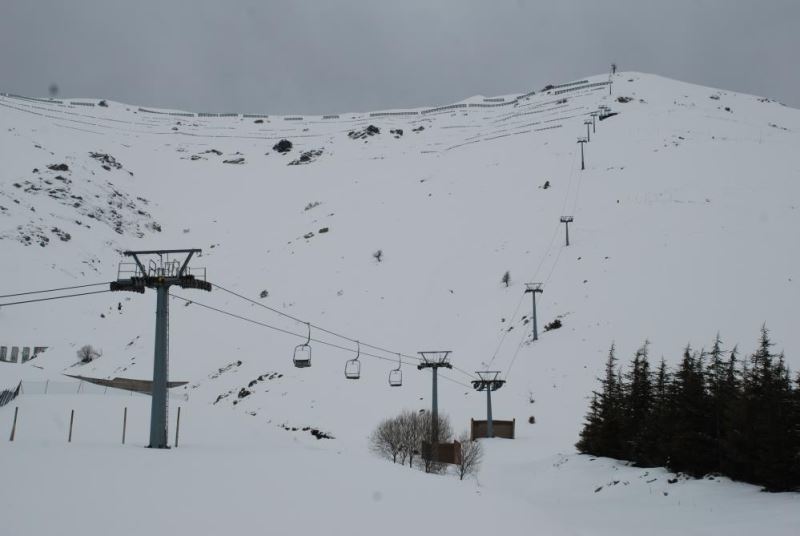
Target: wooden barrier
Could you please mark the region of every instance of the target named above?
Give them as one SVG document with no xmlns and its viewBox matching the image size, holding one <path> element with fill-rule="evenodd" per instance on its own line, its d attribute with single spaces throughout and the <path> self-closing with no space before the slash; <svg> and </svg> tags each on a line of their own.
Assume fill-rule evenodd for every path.
<svg viewBox="0 0 800 536">
<path fill-rule="evenodd" d="M 436 449 L 437 459 L 432 460 L 441 463 L 445 463 L 459 465 L 461 462 L 461 445 L 457 440 L 452 443 L 439 443 Z M 433 458 L 432 446 L 430 442 L 423 442 L 421 453 L 423 459 L 428 460 Z"/>
<path fill-rule="evenodd" d="M 492 420 L 494 437 L 510 439 L 514 439 L 515 435 L 515 419 L 511 420 Z M 471 425 L 470 429 L 471 439 L 486 438 L 488 437 L 487 424 L 487 420 L 477 420 L 471 419 Z"/>
</svg>

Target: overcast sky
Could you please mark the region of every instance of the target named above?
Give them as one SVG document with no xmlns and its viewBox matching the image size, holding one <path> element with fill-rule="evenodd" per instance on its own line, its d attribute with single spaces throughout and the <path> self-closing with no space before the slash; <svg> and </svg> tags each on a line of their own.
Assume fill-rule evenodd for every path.
<svg viewBox="0 0 800 536">
<path fill-rule="evenodd" d="M 695 83 L 771 97 L 800 108 L 800 0 L 485 0 L 188 0 L 0 0 L 0 91 L 46 97 L 50 84 L 58 84 L 60 96 L 106 98 L 139 105 L 181 108 L 189 111 L 317 114 L 443 104 L 477 94 L 490 95 L 516 93 L 607 71 L 612 60 L 622 69 L 653 73 Z"/>
</svg>

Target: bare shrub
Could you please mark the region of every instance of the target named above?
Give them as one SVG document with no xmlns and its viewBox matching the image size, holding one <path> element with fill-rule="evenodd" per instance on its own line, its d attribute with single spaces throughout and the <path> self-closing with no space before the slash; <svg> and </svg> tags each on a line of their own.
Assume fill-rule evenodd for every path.
<svg viewBox="0 0 800 536">
<path fill-rule="evenodd" d="M 77 357 L 81 363 L 89 363 L 102 356 L 102 350 L 99 351 L 92 346 L 87 344 L 81 347 L 77 352 Z"/>
<path fill-rule="evenodd" d="M 398 456 L 403 451 L 404 445 L 400 417 L 394 417 L 396 418 L 384 419 L 372 433 L 370 437 L 370 450 L 379 455 L 391 459 L 393 463 L 397 463 Z"/>
<path fill-rule="evenodd" d="M 430 441 L 432 431 L 431 427 L 432 421 L 430 412 L 425 410 L 419 411 L 405 410 L 395 417 L 384 419 L 371 434 L 369 441 L 370 450 L 380 456 L 405 465 L 407 461 L 409 467 L 419 467 L 427 472 L 442 473 L 447 465 L 430 460 L 423 459 L 421 455 L 423 442 Z M 437 431 L 438 442 L 447 442 L 453 435 L 448 416 L 439 415 Z"/>
<path fill-rule="evenodd" d="M 483 456 L 483 452 L 482 445 L 476 440 L 471 439 L 469 433 L 465 432 L 459 437 L 461 456 L 460 464 L 456 468 L 460 480 L 463 480 L 465 476 L 476 474 L 478 472 Z"/>
</svg>

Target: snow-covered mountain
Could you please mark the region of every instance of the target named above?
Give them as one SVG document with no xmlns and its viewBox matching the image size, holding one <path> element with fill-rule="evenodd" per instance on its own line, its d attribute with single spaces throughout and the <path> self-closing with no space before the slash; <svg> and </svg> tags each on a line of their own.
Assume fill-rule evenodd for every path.
<svg viewBox="0 0 800 536">
<path fill-rule="evenodd" d="M 0 363 L 3 385 L 26 379 L 29 391 L 0 411 L 0 429 L 10 430 L 14 404 L 21 408 L 16 440 L 0 450 L 5 483 L 13 482 L 0 510 L 6 526 L 18 534 L 39 534 L 79 525 L 89 533 L 136 533 L 146 512 L 155 512 L 157 532 L 204 533 L 219 529 L 304 534 L 319 530 L 356 533 L 456 530 L 470 534 L 500 528 L 511 534 L 611 534 L 654 533 L 745 534 L 768 525 L 770 534 L 794 534 L 800 524 L 797 494 L 765 495 L 755 487 L 721 479 L 667 483 L 672 474 L 576 455 L 573 445 L 611 342 L 625 361 L 647 338 L 653 355 L 675 363 L 685 345 L 709 346 L 718 330 L 728 346 L 751 352 L 764 322 L 794 370 L 800 367 L 800 336 L 795 328 L 800 297 L 800 166 L 793 151 L 800 146 L 800 112 L 768 99 L 707 88 L 640 73 L 618 73 L 610 89 L 603 75 L 531 93 L 490 98 L 474 97 L 450 106 L 323 116 L 262 116 L 258 114 L 194 114 L 85 99 L 57 101 L 0 95 L 0 251 L 3 294 L 114 281 L 123 250 L 198 247 L 204 251 L 192 264 L 206 269 L 213 292 L 174 289 L 170 322 L 170 377 L 190 384 L 174 391 L 170 419 L 182 405 L 181 448 L 163 454 L 135 448 L 147 443 L 149 398 L 73 392 L 62 373 L 148 379 L 152 373 L 154 294 L 109 293 L 0 308 L 0 346 L 49 347 L 28 364 Z M 501 370 L 509 383 L 493 397 L 495 419 L 515 418 L 518 439 L 486 441 L 486 459 L 476 482 L 429 476 L 379 460 L 367 452 L 367 436 L 381 418 L 430 405 L 430 374 L 403 357 L 404 386 L 391 389 L 386 380 L 398 357 L 432 349 L 452 350 L 454 368 L 440 384 L 440 410 L 449 414 L 458 432 L 485 415 L 485 396 L 470 389 L 471 372 L 487 368 Z M 306 326 L 258 304 L 347 336 L 348 340 L 314 328 L 311 337 L 340 347 L 313 342 L 313 367 L 294 369 L 291 352 L 306 334 Z M 577 137 L 588 135 L 585 121 L 604 104 L 613 113 L 591 129 L 583 171 Z M 544 283 L 537 301 L 540 339 L 531 344 L 531 305 L 525 282 Z M 343 366 L 352 355 L 361 340 L 362 379 L 345 380 Z M 89 365 L 74 365 L 76 350 L 86 343 L 104 351 Z M 129 407 L 128 445 L 118 446 L 123 406 Z M 65 443 L 70 408 L 77 410 L 74 443 Z M 573 216 L 569 248 L 564 245 L 563 215 Z M 283 138 L 293 145 L 287 153 L 273 148 Z M 562 328 L 544 332 L 544 325 L 558 318 Z M 313 429 L 335 439 L 315 439 Z"/>
</svg>

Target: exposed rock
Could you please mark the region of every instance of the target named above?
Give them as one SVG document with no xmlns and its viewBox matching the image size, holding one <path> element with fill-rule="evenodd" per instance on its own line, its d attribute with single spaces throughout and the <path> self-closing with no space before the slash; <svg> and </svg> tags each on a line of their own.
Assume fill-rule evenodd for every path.
<svg viewBox="0 0 800 536">
<path fill-rule="evenodd" d="M 373 125 L 369 125 L 362 129 L 348 132 L 348 136 L 352 139 L 361 139 L 380 134 L 380 129 Z"/>
<path fill-rule="evenodd" d="M 308 151 L 303 152 L 298 159 L 292 161 L 287 165 L 296 165 L 307 164 L 312 162 L 322 155 L 323 151 L 322 149 L 313 149 Z"/>
<path fill-rule="evenodd" d="M 96 160 L 102 164 L 102 167 L 108 171 L 112 168 L 117 169 L 121 169 L 122 165 L 112 156 L 108 154 L 96 152 L 89 152 L 90 157 Z"/>
<path fill-rule="evenodd" d="M 284 139 L 282 139 L 272 147 L 273 150 L 281 154 L 285 154 L 292 150 L 293 145 L 291 141 Z"/>
</svg>

